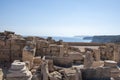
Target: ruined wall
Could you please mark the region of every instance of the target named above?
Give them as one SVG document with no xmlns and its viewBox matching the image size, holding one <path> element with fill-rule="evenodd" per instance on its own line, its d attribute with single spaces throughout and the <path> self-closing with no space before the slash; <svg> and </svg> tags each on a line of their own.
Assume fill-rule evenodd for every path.
<svg viewBox="0 0 120 80">
<path fill-rule="evenodd" d="M 14 32 L 10 32 L 4 31 L 6 32 L 1 33 L 0 38 L 0 61 L 2 62 L 6 62 L 7 61 L 11 62 L 17 59 L 18 61 L 18 59 L 21 60 L 22 58 L 22 49 L 23 49 L 26 42 L 22 37 L 14 34 Z"/>
<path fill-rule="evenodd" d="M 33 64 L 34 56 L 35 58 L 36 46 L 35 48 L 36 44 L 32 41 L 28 41 L 26 45 L 23 50 L 22 55 L 22 60 L 25 61 L 29 61 L 30 63 L 30 68 L 32 68 Z"/>
<path fill-rule="evenodd" d="M 100 49 L 100 59 L 103 60 L 113 60 L 119 63 L 120 63 L 120 56 L 119 58 L 120 54 L 120 50 L 119 47 L 120 49 L 120 44 L 108 43 L 104 46 L 100 46 L 99 51 Z"/>
<path fill-rule="evenodd" d="M 104 67 L 97 67 L 99 68 L 94 68 L 84 69 L 80 70 L 82 71 L 82 79 L 85 80 L 111 80 L 110 77 L 111 77 L 110 72 L 110 68 Z"/>
<path fill-rule="evenodd" d="M 49 49 L 49 42 L 45 40 L 37 40 L 36 43 L 36 56 L 40 56 L 49 55 L 50 50 Z"/>
</svg>

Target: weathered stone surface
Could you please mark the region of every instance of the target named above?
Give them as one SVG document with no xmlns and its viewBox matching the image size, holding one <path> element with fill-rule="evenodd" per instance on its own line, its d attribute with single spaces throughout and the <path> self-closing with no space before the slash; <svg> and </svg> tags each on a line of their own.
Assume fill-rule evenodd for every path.
<svg viewBox="0 0 120 80">
<path fill-rule="evenodd" d="M 14 34 L 14 32 L 6 31 L 5 32 L 4 31 L 2 35 L 0 35 L 0 61 L 3 62 L 11 62 L 17 59 L 21 60 L 22 58 L 22 50 L 26 42 L 24 41 L 26 40 L 22 39 L 24 38 L 19 35 Z M 2 36 L 4 36 L 4 39 L 1 39 Z"/>
<path fill-rule="evenodd" d="M 0 80 L 3 80 L 3 73 L 1 68 L 0 71 Z"/>
<path fill-rule="evenodd" d="M 69 68 L 67 69 L 62 69 L 64 70 L 63 74 L 64 78 L 64 80 L 82 80 L 81 73 L 80 71 L 76 71 L 76 69 Z"/>
<path fill-rule="evenodd" d="M 41 57 L 34 57 L 33 62 L 33 64 L 39 66 L 40 65 L 42 60 Z"/>
<path fill-rule="evenodd" d="M 49 74 L 49 76 L 50 80 L 62 80 L 62 76 L 59 72 L 55 71 Z"/>
<path fill-rule="evenodd" d="M 85 80 L 110 80 L 110 76 L 111 78 L 110 73 L 110 68 L 104 67 L 100 67 L 96 68 L 92 68 L 86 69 L 82 69 L 82 79 Z"/>
<path fill-rule="evenodd" d="M 69 52 L 81 52 L 80 49 L 72 46 L 68 47 Z"/>
<path fill-rule="evenodd" d="M 49 72 L 53 72 L 55 70 L 54 67 L 53 60 L 47 60 L 48 62 L 48 66 Z"/>
<path fill-rule="evenodd" d="M 87 51 L 85 54 L 84 63 L 84 68 L 88 68 L 92 67 L 93 62 L 94 60 L 93 55 L 91 51 Z"/>
<path fill-rule="evenodd" d="M 120 80 L 120 77 L 116 77 L 114 78 L 112 79 L 114 80 Z"/>
<path fill-rule="evenodd" d="M 114 77 L 119 77 L 120 73 L 119 67 L 117 66 L 117 62 L 108 60 L 106 60 L 104 64 L 105 67 L 109 67 L 110 69 L 111 77 L 116 78 Z"/>
<path fill-rule="evenodd" d="M 26 46 L 24 47 L 22 55 L 23 56 L 22 59 L 24 61 L 29 61 L 30 63 L 30 65 L 31 69 L 33 65 L 33 61 L 35 54 L 36 51 L 35 44 L 34 42 L 28 42 Z"/>
<path fill-rule="evenodd" d="M 104 66 L 104 61 L 94 61 L 92 65 L 93 68 L 102 67 Z"/>
<path fill-rule="evenodd" d="M 76 80 L 82 80 L 82 74 L 81 70 L 76 68 Z"/>
<path fill-rule="evenodd" d="M 115 44 L 114 49 L 114 61 L 116 61 L 119 65 L 120 63 L 120 56 L 119 58 L 120 54 L 120 45 L 119 44 Z"/>
<path fill-rule="evenodd" d="M 116 68 L 117 66 L 117 62 L 109 60 L 105 60 L 104 62 L 104 66 L 107 67 Z"/>
<path fill-rule="evenodd" d="M 45 61 L 43 61 L 41 65 L 41 80 L 48 80 L 48 73 L 49 75 L 48 67 L 48 63 Z"/>
<path fill-rule="evenodd" d="M 54 57 L 53 61 L 54 65 L 62 67 L 72 67 L 73 60 L 67 57 L 59 58 L 61 57 Z"/>
<path fill-rule="evenodd" d="M 98 49 L 93 49 L 93 56 L 95 61 L 100 61 L 100 50 Z"/>
<path fill-rule="evenodd" d="M 31 36 L 27 37 L 23 37 L 19 35 L 16 35 L 14 32 L 6 31 L 2 33 L 0 33 L 0 63 L 4 65 L 1 66 L 6 69 L 9 67 L 8 63 L 9 63 L 15 60 L 25 61 L 25 63 L 22 63 L 18 61 L 15 61 L 12 65 L 7 76 L 7 80 L 9 76 L 9 79 L 12 80 L 26 80 L 30 77 L 26 72 L 28 71 L 29 74 L 29 71 L 23 66 L 25 65 L 30 69 L 34 76 L 33 76 L 32 80 L 79 80 L 110 80 L 110 76 L 111 77 L 115 80 L 119 80 L 120 72 L 119 67 L 116 65 L 120 63 L 120 44 L 109 43 L 105 44 L 89 43 L 72 43 L 75 45 L 68 45 L 68 43 L 61 41 L 63 40 L 57 41 L 53 40 L 52 37 L 47 37 L 49 38 L 45 39 L 38 37 Z M 97 44 L 97 48 L 93 48 L 91 47 L 96 47 Z M 101 47 L 98 49 L 99 45 Z M 80 44 L 83 47 L 81 48 Z M 111 60 L 116 60 L 114 61 L 110 61 Z M 86 49 L 84 50 L 86 51 L 82 51 L 83 48 L 83 50 Z M 71 69 L 71 67 L 73 68 L 75 69 Z M 109 61 L 105 61 L 108 60 L 110 60 Z M 82 73 L 81 71 L 82 68 Z M 63 73 L 62 71 L 63 69 Z"/>
<path fill-rule="evenodd" d="M 67 57 L 68 57 L 74 61 L 84 60 L 83 59 L 83 55 L 79 52 L 69 52 Z"/>
<path fill-rule="evenodd" d="M 31 80 L 32 76 L 31 72 L 28 70 L 24 62 L 22 62 L 14 61 L 11 65 L 11 67 L 8 71 L 7 75 L 6 76 L 6 80 Z"/>
</svg>

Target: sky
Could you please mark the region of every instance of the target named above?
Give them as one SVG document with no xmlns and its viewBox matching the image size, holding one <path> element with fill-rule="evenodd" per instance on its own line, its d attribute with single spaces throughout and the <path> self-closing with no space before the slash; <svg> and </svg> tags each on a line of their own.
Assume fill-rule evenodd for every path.
<svg viewBox="0 0 120 80">
<path fill-rule="evenodd" d="M 120 0 L 0 0 L 0 32 L 3 32 L 4 30 L 13 31 L 17 33 L 17 34 L 26 35 L 54 36 L 66 36 L 85 35 L 120 35 Z"/>
</svg>

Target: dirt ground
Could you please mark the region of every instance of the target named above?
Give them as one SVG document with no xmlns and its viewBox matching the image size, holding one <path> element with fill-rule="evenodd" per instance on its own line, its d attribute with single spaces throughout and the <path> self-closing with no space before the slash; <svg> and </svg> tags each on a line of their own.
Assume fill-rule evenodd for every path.
<svg viewBox="0 0 120 80">
<path fill-rule="evenodd" d="M 100 47 L 98 46 L 71 46 L 74 47 L 79 48 L 81 52 L 84 52 L 85 50 L 85 48 L 98 49 Z"/>
</svg>

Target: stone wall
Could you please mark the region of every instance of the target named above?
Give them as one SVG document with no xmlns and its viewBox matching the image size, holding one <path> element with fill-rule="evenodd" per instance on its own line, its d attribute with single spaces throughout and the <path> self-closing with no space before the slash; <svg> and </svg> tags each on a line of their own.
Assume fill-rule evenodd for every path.
<svg viewBox="0 0 120 80">
<path fill-rule="evenodd" d="M 111 77 L 110 72 L 110 68 L 104 67 L 97 67 L 99 68 L 94 68 L 84 69 L 80 70 L 82 71 L 82 79 L 85 80 L 110 80 Z"/>
<path fill-rule="evenodd" d="M 24 47 L 22 55 L 22 60 L 25 61 L 29 61 L 30 63 L 30 67 L 31 69 L 33 65 L 33 61 L 35 56 L 36 49 L 35 46 L 33 42 L 28 43 L 25 47 Z"/>
<path fill-rule="evenodd" d="M 23 38 L 19 36 L 14 34 L 14 32 L 10 32 L 6 31 L 0 35 L 0 61 L 3 62 L 8 62 L 6 61 L 11 62 L 17 59 L 21 60 L 22 58 L 22 51 L 26 43 L 26 42 Z"/>
</svg>

